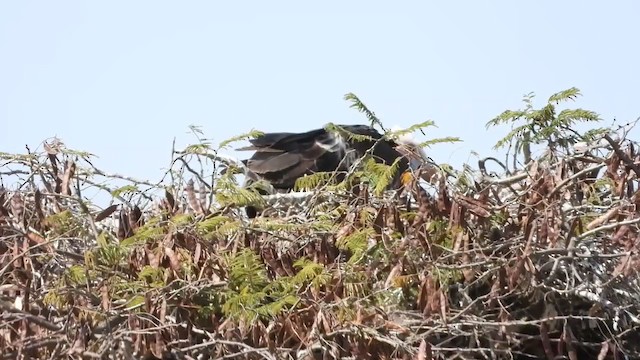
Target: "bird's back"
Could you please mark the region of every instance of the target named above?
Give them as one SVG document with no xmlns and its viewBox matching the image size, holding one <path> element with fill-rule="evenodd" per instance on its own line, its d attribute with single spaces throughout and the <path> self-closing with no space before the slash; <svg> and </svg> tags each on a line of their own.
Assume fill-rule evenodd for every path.
<svg viewBox="0 0 640 360">
<path fill-rule="evenodd" d="M 401 154 L 394 148 L 395 144 L 391 141 L 377 141 L 383 136 L 372 127 L 365 125 L 337 125 L 352 134 L 369 136 L 371 140 L 349 140 L 340 134 L 322 128 L 299 133 L 285 132 L 266 133 L 259 137 L 250 140 L 251 146 L 241 149 L 255 151 L 251 158 L 244 162 L 254 179 L 262 178 L 269 182 L 274 188 L 289 190 L 293 188 L 297 179 L 303 176 L 319 172 L 346 171 L 356 159 L 362 156 L 376 143 L 376 147 L 372 153 L 376 160 L 391 165 Z M 405 165 L 403 161 L 401 168 Z"/>
</svg>

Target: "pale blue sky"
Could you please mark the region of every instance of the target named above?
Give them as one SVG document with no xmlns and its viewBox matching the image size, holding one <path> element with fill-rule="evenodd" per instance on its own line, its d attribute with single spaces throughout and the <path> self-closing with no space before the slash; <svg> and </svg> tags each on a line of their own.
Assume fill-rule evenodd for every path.
<svg viewBox="0 0 640 360">
<path fill-rule="evenodd" d="M 386 125 L 406 126 L 432 118 L 439 125 L 428 137 L 459 136 L 465 143 L 439 146 L 429 151 L 436 161 L 457 164 L 467 160 L 472 149 L 488 156 L 492 145 L 508 128 L 490 134 L 484 123 L 507 108 L 520 106 L 522 95 L 534 90 L 541 102 L 554 92 L 576 86 L 585 94 L 576 105 L 598 111 L 606 121 L 630 121 L 640 116 L 638 54 L 640 2 L 636 1 L 582 1 L 335 1 L 313 2 L 291 1 L 179 2 L 157 1 L 3 1 L 0 8 L 0 151 L 24 151 L 25 143 L 35 149 L 47 137 L 58 136 L 69 146 L 98 154 L 97 165 L 107 170 L 157 180 L 169 162 L 173 136 L 181 146 L 194 140 L 187 132 L 190 124 L 199 125 L 216 142 L 255 128 L 265 131 L 302 131 L 329 123 L 366 123 L 366 118 L 349 107 L 342 95 L 353 91 L 381 117 Z"/>
</svg>

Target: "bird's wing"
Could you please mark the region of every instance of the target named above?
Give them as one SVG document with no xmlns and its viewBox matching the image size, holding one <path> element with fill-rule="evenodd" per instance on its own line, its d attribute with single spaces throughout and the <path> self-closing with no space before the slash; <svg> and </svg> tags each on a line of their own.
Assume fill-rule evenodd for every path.
<svg viewBox="0 0 640 360">
<path fill-rule="evenodd" d="M 247 162 L 247 167 L 253 172 L 271 182 L 274 186 L 287 188 L 292 187 L 298 177 L 320 171 L 333 171 L 345 154 L 345 144 L 342 139 L 322 129 L 301 133 L 280 133 L 268 134 L 253 140 L 252 144 L 256 147 L 256 152 Z"/>
</svg>

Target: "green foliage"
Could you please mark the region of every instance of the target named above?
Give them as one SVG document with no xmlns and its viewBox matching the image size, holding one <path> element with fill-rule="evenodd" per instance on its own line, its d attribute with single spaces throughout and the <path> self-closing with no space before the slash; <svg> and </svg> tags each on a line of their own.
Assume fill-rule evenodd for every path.
<svg viewBox="0 0 640 360">
<path fill-rule="evenodd" d="M 429 127 L 436 127 L 435 122 L 431 120 L 428 120 L 423 122 L 412 125 L 404 129 L 394 130 L 390 130 L 385 133 L 385 137 L 391 139 L 397 139 L 402 136 L 413 133 L 417 131 L 424 133 L 424 128 Z M 457 137 L 445 137 L 441 138 L 431 139 L 418 144 L 419 148 L 429 147 L 436 144 L 443 143 L 451 143 L 463 141 Z"/>
<path fill-rule="evenodd" d="M 134 235 L 122 240 L 118 246 L 124 248 L 146 243 L 157 240 L 161 238 L 165 235 L 165 229 L 162 225 L 161 221 L 158 217 L 154 217 L 149 219 L 144 225 L 137 229 Z"/>
<path fill-rule="evenodd" d="M 358 299 L 364 303 L 375 300 L 369 296 L 372 294 L 371 283 L 369 276 L 364 272 L 357 265 L 350 261 L 345 265 L 343 285 L 344 287 L 344 295 L 347 297 L 352 297 Z"/>
<path fill-rule="evenodd" d="M 82 266 L 78 265 L 72 265 L 66 272 L 66 278 L 69 284 L 76 286 L 81 286 L 86 285 L 87 281 L 86 273 L 86 269 Z"/>
<path fill-rule="evenodd" d="M 111 191 L 111 195 L 114 197 L 117 197 L 125 195 L 132 195 L 136 194 L 140 192 L 140 189 L 135 185 L 129 184 L 118 188 Z"/>
<path fill-rule="evenodd" d="M 253 223 L 258 229 L 265 231 L 281 231 L 290 232 L 298 230 L 304 230 L 309 227 L 305 224 L 295 223 L 288 221 L 280 219 L 258 218 Z"/>
<path fill-rule="evenodd" d="M 581 95 L 579 90 L 575 87 L 551 95 L 543 107 L 535 109 L 533 105 L 533 93 L 526 95 L 523 100 L 525 107 L 519 110 L 507 110 L 488 122 L 487 127 L 503 124 L 512 124 L 512 130 L 503 138 L 495 144 L 494 149 L 498 149 L 507 145 L 512 146 L 515 142 L 515 152 L 514 157 L 521 153 L 525 163 L 531 162 L 531 146 L 543 143 L 552 151 L 559 147 L 569 152 L 569 147 L 579 141 L 589 141 L 604 130 L 600 129 L 592 130 L 583 136 L 572 128 L 578 123 L 595 122 L 600 121 L 599 115 L 592 111 L 581 109 L 564 109 L 558 113 L 557 105 L 574 99 Z M 515 124 L 523 119 L 523 124 L 517 125 Z"/>
<path fill-rule="evenodd" d="M 407 135 L 419 130 L 422 131 L 426 127 L 436 127 L 434 120 L 427 120 L 427 121 L 409 126 L 408 128 L 396 130 L 390 130 L 385 133 L 388 138 L 395 139 L 405 135 Z"/>
<path fill-rule="evenodd" d="M 264 132 L 258 130 L 252 129 L 252 130 L 246 133 L 232 137 L 223 141 L 219 144 L 219 148 L 223 149 L 224 148 L 225 148 L 230 144 L 234 142 L 255 138 L 257 138 L 265 134 L 264 133 Z"/>
<path fill-rule="evenodd" d="M 66 307 L 67 303 L 64 297 L 61 293 L 57 286 L 56 288 L 49 289 L 46 293 L 43 298 L 43 305 L 50 306 L 58 310 L 62 310 Z"/>
<path fill-rule="evenodd" d="M 304 176 L 297 179 L 294 188 L 295 191 L 306 191 L 326 185 L 332 184 L 335 177 L 335 173 L 331 172 L 318 172 L 313 174 Z"/>
<path fill-rule="evenodd" d="M 452 143 L 461 142 L 462 140 L 458 137 L 445 137 L 441 138 L 431 139 L 425 141 L 418 144 L 418 147 L 430 147 L 436 144 L 445 143 Z"/>
<path fill-rule="evenodd" d="M 183 228 L 191 224 L 192 224 L 195 219 L 193 215 L 191 214 L 181 214 L 173 216 L 169 219 L 169 223 L 178 229 Z"/>
<path fill-rule="evenodd" d="M 360 261 L 365 253 L 369 246 L 368 240 L 374 236 L 375 236 L 375 230 L 371 227 L 364 227 L 356 230 L 352 233 L 336 241 L 336 245 L 339 249 L 344 250 L 348 250 L 353 254 L 349 260 L 350 263 L 356 263 Z"/>
<path fill-rule="evenodd" d="M 326 131 L 340 134 L 350 141 L 352 140 L 360 142 L 365 141 L 374 141 L 377 140 L 368 135 L 356 134 L 338 125 L 332 123 L 328 123 L 324 127 Z"/>
<path fill-rule="evenodd" d="M 143 306 L 145 301 L 145 297 L 141 295 L 132 295 L 127 301 L 124 305 L 127 309 L 134 309 Z"/>
<path fill-rule="evenodd" d="M 210 150 L 211 148 L 210 143 L 206 142 L 202 142 L 202 143 L 188 145 L 184 150 L 184 153 L 189 154 L 203 154 Z"/>
<path fill-rule="evenodd" d="M 166 269 L 162 268 L 154 267 L 147 265 L 138 273 L 138 278 L 146 282 L 153 287 L 161 287 L 166 285 L 164 281 L 164 277 Z"/>
<path fill-rule="evenodd" d="M 225 294 L 222 309 L 225 315 L 235 319 L 243 319 L 250 322 L 262 318 L 271 318 L 278 315 L 288 307 L 295 305 L 298 300 L 293 288 L 284 280 L 271 281 L 267 278 L 266 271 L 259 257 L 251 249 L 245 248 L 234 255 L 226 257 L 229 275 L 228 280 L 228 290 Z"/>
<path fill-rule="evenodd" d="M 332 277 L 330 272 L 325 267 L 325 266 L 303 257 L 294 262 L 294 267 L 299 269 L 298 273 L 292 279 L 296 285 L 301 285 L 308 283 L 316 289 L 319 289 L 328 283 Z"/>
<path fill-rule="evenodd" d="M 453 237 L 458 230 L 459 232 L 459 228 L 453 228 L 449 227 L 448 221 L 442 220 L 433 220 L 428 223 L 427 229 L 431 243 L 449 249 L 453 249 Z"/>
<path fill-rule="evenodd" d="M 361 178 L 366 180 L 373 188 L 375 194 L 380 196 L 391 183 L 399 168 L 400 159 L 396 159 L 393 164 L 389 165 L 378 163 L 372 158 L 369 158 L 364 164 L 364 169 L 360 174 Z"/>
<path fill-rule="evenodd" d="M 101 265 L 110 268 L 114 269 L 124 265 L 126 259 L 129 252 L 122 246 L 118 244 L 109 244 L 99 247 L 94 250 L 95 257 L 97 265 Z"/>
<path fill-rule="evenodd" d="M 257 208 L 261 208 L 265 206 L 266 202 L 258 192 L 253 189 L 240 187 L 237 184 L 232 171 L 229 171 L 219 178 L 214 187 L 215 199 L 220 206 L 239 206 L 237 207 L 253 206 Z"/>
<path fill-rule="evenodd" d="M 369 110 L 366 106 L 354 93 L 348 93 L 344 95 L 344 99 L 351 102 L 353 104 L 349 107 L 357 109 L 360 112 L 365 114 L 369 121 L 371 126 L 377 125 L 383 128 L 382 123 L 377 117 L 373 111 Z"/>
<path fill-rule="evenodd" d="M 60 236 L 70 236 L 73 231 L 78 228 L 79 224 L 74 218 L 72 212 L 68 210 L 65 210 L 58 213 L 48 216 L 45 220 L 47 224 L 51 227 L 51 231 L 50 235 L 55 237 Z"/>
<path fill-rule="evenodd" d="M 241 224 L 239 221 L 231 219 L 229 216 L 223 215 L 217 215 L 208 218 L 201 221 L 196 224 L 196 229 L 199 234 L 209 239 L 213 238 L 217 238 L 227 236 L 238 230 Z"/>
</svg>

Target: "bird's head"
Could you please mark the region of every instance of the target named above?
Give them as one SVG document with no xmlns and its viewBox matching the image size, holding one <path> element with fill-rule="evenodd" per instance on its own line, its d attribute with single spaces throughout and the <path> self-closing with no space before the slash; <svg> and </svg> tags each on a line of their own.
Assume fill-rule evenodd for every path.
<svg viewBox="0 0 640 360">
<path fill-rule="evenodd" d="M 405 186 L 409 184 L 418 176 L 426 181 L 431 182 L 433 177 L 436 173 L 437 169 L 434 163 L 426 154 L 424 150 L 420 145 L 418 141 L 414 138 L 412 134 L 403 134 L 398 136 L 394 139 L 397 145 L 396 149 L 407 159 L 409 167 L 401 174 L 401 183 Z M 392 131 L 401 130 L 397 127 L 393 127 Z"/>
</svg>

